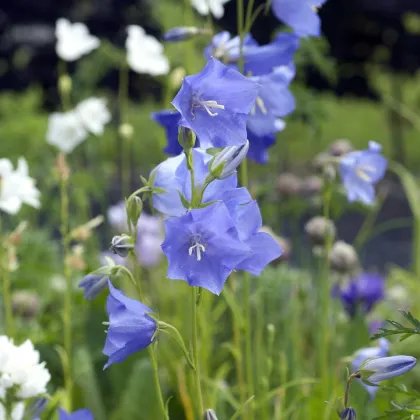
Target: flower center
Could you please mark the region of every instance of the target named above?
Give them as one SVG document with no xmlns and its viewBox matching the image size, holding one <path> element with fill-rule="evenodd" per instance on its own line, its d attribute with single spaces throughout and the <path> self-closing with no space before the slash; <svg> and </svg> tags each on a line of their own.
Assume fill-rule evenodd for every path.
<svg viewBox="0 0 420 420">
<path fill-rule="evenodd" d="M 216 112 L 212 112 L 211 109 L 225 109 L 225 106 L 217 103 L 217 101 L 211 100 L 204 100 L 200 98 L 194 97 L 192 103 L 192 108 L 191 112 L 193 116 L 193 118 L 195 118 L 195 114 L 194 109 L 196 108 L 205 110 L 211 117 L 215 117 L 219 114 Z"/>
<path fill-rule="evenodd" d="M 369 174 L 368 171 L 374 173 L 376 172 L 376 168 L 372 166 L 368 165 L 364 165 L 366 166 L 358 166 L 356 170 L 356 175 L 357 173 L 358 177 L 367 182 L 371 182 L 372 178 Z"/>
<path fill-rule="evenodd" d="M 193 253 L 197 254 L 196 255 L 197 261 L 201 261 L 202 255 L 202 253 L 204 253 L 206 249 L 201 240 L 201 238 L 193 238 L 192 242 L 192 246 L 189 249 L 189 256 L 192 256 Z"/>
</svg>

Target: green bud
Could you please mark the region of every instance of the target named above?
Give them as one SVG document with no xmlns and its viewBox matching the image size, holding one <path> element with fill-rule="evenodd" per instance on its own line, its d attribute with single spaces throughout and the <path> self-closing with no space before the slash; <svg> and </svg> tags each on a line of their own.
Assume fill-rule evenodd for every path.
<svg viewBox="0 0 420 420">
<path fill-rule="evenodd" d="M 193 130 L 183 126 L 180 126 L 179 129 L 178 136 L 178 140 L 180 144 L 183 148 L 185 150 L 190 150 L 194 147 L 196 140 L 196 135 Z"/>
<path fill-rule="evenodd" d="M 126 205 L 126 210 L 128 221 L 134 226 L 136 226 L 139 218 L 143 209 L 143 204 L 141 199 L 137 196 L 132 196 L 127 200 Z"/>
</svg>

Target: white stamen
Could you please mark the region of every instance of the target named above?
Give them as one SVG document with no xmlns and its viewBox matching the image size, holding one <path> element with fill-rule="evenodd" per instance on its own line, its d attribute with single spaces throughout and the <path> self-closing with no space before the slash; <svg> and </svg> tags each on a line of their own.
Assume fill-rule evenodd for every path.
<svg viewBox="0 0 420 420">
<path fill-rule="evenodd" d="M 205 248 L 203 244 L 197 242 L 192 246 L 189 249 L 189 256 L 192 256 L 193 252 L 195 251 L 197 255 L 197 261 L 201 261 L 201 255 L 202 251 L 203 253 L 205 252 Z"/>
<path fill-rule="evenodd" d="M 356 174 L 363 180 L 367 182 L 371 182 L 371 176 L 366 172 L 369 171 L 370 171 L 374 173 L 376 172 L 376 168 L 372 166 L 368 165 L 364 166 L 359 166 L 356 170 Z"/>
<path fill-rule="evenodd" d="M 218 104 L 217 102 L 212 100 L 207 100 L 209 101 L 201 101 L 200 103 L 204 108 L 210 116 L 214 117 L 218 115 L 218 113 L 212 113 L 210 110 L 210 108 L 223 109 L 224 111 L 225 107 L 226 106 Z"/>
<path fill-rule="evenodd" d="M 258 106 L 263 114 L 267 114 L 267 110 L 263 101 L 262 98 L 258 97 L 256 99 L 256 106 Z"/>
</svg>

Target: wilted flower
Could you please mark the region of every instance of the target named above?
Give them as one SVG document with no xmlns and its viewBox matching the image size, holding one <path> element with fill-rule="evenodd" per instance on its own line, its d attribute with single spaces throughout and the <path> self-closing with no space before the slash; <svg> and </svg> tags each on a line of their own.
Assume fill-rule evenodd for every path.
<svg viewBox="0 0 420 420">
<path fill-rule="evenodd" d="M 236 169 L 240 164 L 246 157 L 249 147 L 249 141 L 246 141 L 246 143 L 242 145 L 236 146 L 230 146 L 225 148 L 219 153 L 215 157 L 210 166 L 210 171 L 216 178 L 221 179 L 226 178 L 234 173 Z"/>
<path fill-rule="evenodd" d="M 80 102 L 76 108 L 76 110 L 80 119 L 86 130 L 96 135 L 103 135 L 105 125 L 111 121 L 111 115 L 108 109 L 106 104 L 106 100 L 102 98 L 92 97 Z"/>
<path fill-rule="evenodd" d="M 277 18 L 292 28 L 295 34 L 301 37 L 312 36 L 317 37 L 321 35 L 321 22 L 317 12 L 317 8 L 324 4 L 327 0 L 272 0 L 272 8 L 273 12 Z"/>
<path fill-rule="evenodd" d="M 130 67 L 135 73 L 144 73 L 156 76 L 166 74 L 170 71 L 169 62 L 164 53 L 162 44 L 155 38 L 153 36 L 147 35 L 142 27 L 135 25 L 131 25 L 127 27 L 128 36 L 126 42 L 127 56 L 127 60 Z"/>
<path fill-rule="evenodd" d="M 352 368 L 354 372 L 357 372 L 358 370 L 367 359 L 373 358 L 384 357 L 388 354 L 389 348 L 389 341 L 383 337 L 378 340 L 378 346 L 362 348 L 355 352 L 354 357 L 352 363 Z M 375 386 L 368 385 L 361 381 L 359 381 L 362 385 L 368 392 L 373 399 L 377 391 L 377 387 Z"/>
<path fill-rule="evenodd" d="M 195 75 L 185 77 L 181 88 L 172 103 L 180 113 L 183 119 L 180 124 L 193 130 L 199 139 L 201 148 L 206 149 L 213 147 L 223 147 L 244 144 L 247 138 L 246 127 L 247 114 L 252 110 L 259 88 L 257 83 L 245 77 L 237 71 L 229 68 L 214 58 L 210 58 L 205 67 L 201 72 Z"/>
<path fill-rule="evenodd" d="M 364 272 L 355 277 L 351 278 L 349 282 L 344 287 L 336 286 L 333 290 L 333 295 L 340 298 L 346 310 L 350 316 L 355 316 L 361 310 L 363 314 L 370 312 L 376 303 L 384 298 L 385 292 L 385 285 L 384 278 L 380 275 L 376 273 L 370 273 Z"/>
<path fill-rule="evenodd" d="M 150 308 L 138 301 L 127 297 L 119 290 L 114 288 L 110 281 L 109 286 L 110 293 L 107 300 L 107 310 L 109 317 L 109 323 L 105 345 L 103 353 L 109 357 L 108 361 L 104 367 L 104 370 L 112 364 L 121 362 L 130 355 L 145 348 L 151 344 L 157 329 L 156 322 L 147 314 L 153 312 Z"/>
<path fill-rule="evenodd" d="M 35 184 L 35 180 L 29 176 L 28 164 L 23 157 L 19 158 L 16 170 L 13 170 L 13 166 L 9 159 L 0 159 L 0 210 L 13 215 L 18 213 L 23 203 L 39 209 L 40 203 L 39 199 L 40 193 Z"/>
<path fill-rule="evenodd" d="M 400 356 L 380 357 L 366 361 L 359 369 L 362 379 L 368 380 L 370 382 L 375 383 L 402 375 L 410 370 L 415 366 L 417 362 L 416 358 L 409 356 Z"/>
<path fill-rule="evenodd" d="M 361 151 L 355 151 L 347 154 L 340 159 L 340 174 L 347 193 L 348 200 L 351 202 L 358 200 L 368 205 L 372 205 L 375 200 L 375 194 L 374 185 L 384 177 L 387 167 L 387 159 L 381 155 L 381 145 L 370 140 L 368 149 Z"/>
<path fill-rule="evenodd" d="M 65 113 L 54 113 L 49 116 L 48 127 L 46 138 L 47 143 L 56 147 L 61 151 L 68 154 L 72 152 L 74 148 L 83 142 L 87 138 L 88 134 L 78 114 L 74 111 L 70 111 Z"/>
<path fill-rule="evenodd" d="M 359 261 L 357 253 L 353 246 L 342 241 L 336 241 L 333 245 L 330 251 L 330 256 L 329 256 L 331 268 L 336 271 L 340 273 L 350 273 L 354 271 L 359 265 Z"/>
<path fill-rule="evenodd" d="M 340 420 L 356 420 L 356 412 L 353 408 L 349 407 L 347 408 L 345 408 L 340 414 Z"/>
<path fill-rule="evenodd" d="M 62 59 L 66 61 L 74 61 L 89 53 L 100 45 L 100 40 L 96 37 L 91 35 L 86 25 L 82 23 L 75 23 L 73 24 L 66 19 L 62 18 L 57 20 L 55 33 L 57 38 L 56 51 L 57 55 Z"/>
<path fill-rule="evenodd" d="M 94 420 L 94 419 L 93 415 L 89 409 L 80 409 L 72 413 L 68 413 L 64 410 L 60 408 L 59 411 L 59 420 Z"/>
<path fill-rule="evenodd" d="M 215 18 L 220 19 L 224 14 L 224 4 L 230 0 L 191 0 L 191 3 L 198 13 L 202 15 L 208 15 L 210 12 Z"/>
<path fill-rule="evenodd" d="M 315 216 L 308 221 L 305 226 L 305 232 L 315 244 L 320 245 L 324 245 L 327 239 L 333 240 L 336 234 L 335 226 L 333 221 L 329 220 L 322 216 Z"/>
<path fill-rule="evenodd" d="M 302 188 L 304 194 L 308 196 L 312 196 L 318 194 L 322 191 L 323 186 L 323 182 L 322 178 L 316 175 L 312 175 L 303 179 Z"/>
</svg>

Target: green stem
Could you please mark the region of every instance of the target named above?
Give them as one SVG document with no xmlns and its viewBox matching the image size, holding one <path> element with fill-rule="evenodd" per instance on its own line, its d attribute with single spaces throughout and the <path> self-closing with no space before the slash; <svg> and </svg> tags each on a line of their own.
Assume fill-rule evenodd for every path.
<svg viewBox="0 0 420 420">
<path fill-rule="evenodd" d="M 192 309 L 192 344 L 193 360 L 195 368 L 196 368 L 194 372 L 197 399 L 199 414 L 200 419 L 204 413 L 204 409 L 203 398 L 202 394 L 200 372 L 200 367 L 198 353 L 198 327 L 197 304 L 198 290 L 196 287 L 192 287 L 192 303 L 191 301 Z"/>
<path fill-rule="evenodd" d="M 121 148 L 121 190 L 124 197 L 128 195 L 130 188 L 131 164 L 131 145 L 130 138 L 119 133 Z M 118 103 L 119 103 L 119 124 L 120 126 L 126 122 L 129 92 L 129 68 L 125 63 L 120 67 L 119 78 Z"/>
<path fill-rule="evenodd" d="M 9 275 L 7 256 L 5 252 L 5 245 L 3 241 L 0 244 L 0 266 L 1 272 L 0 274 L 2 282 L 3 288 L 3 300 L 5 311 L 5 332 L 8 337 L 13 338 L 14 336 L 14 324 L 12 306 L 11 287 Z M 1 223 L 2 221 L 0 217 L 0 233 L 1 231 Z M 0 240 L 4 240 L 3 239 L 0 235 Z"/>
<path fill-rule="evenodd" d="M 167 412 L 163 398 L 158 372 L 158 365 L 156 357 L 153 350 L 152 346 L 149 346 L 148 349 L 149 355 L 152 365 L 153 370 L 154 380 L 155 387 L 159 402 L 159 405 L 165 420 L 169 420 L 169 416 Z"/>
<path fill-rule="evenodd" d="M 67 66 L 66 62 L 60 59 L 58 63 L 58 89 L 60 97 L 63 112 L 69 111 L 71 108 L 71 100 L 70 96 L 71 88 L 71 79 L 67 71 Z M 63 85 L 68 81 L 64 82 L 64 80 L 68 78 L 69 88 Z"/>
<path fill-rule="evenodd" d="M 64 379 L 68 402 L 68 410 L 71 411 L 72 405 L 72 394 L 73 384 L 71 372 L 72 360 L 72 332 L 71 328 L 72 304 L 72 297 L 73 289 L 71 268 L 67 260 L 69 253 L 69 208 L 68 185 L 68 180 L 63 176 L 60 181 L 61 209 L 61 237 L 63 253 L 64 275 L 67 286 L 64 299 L 63 330 L 64 328 L 64 347 L 67 357 L 67 363 L 63 365 L 64 373 Z"/>
</svg>

